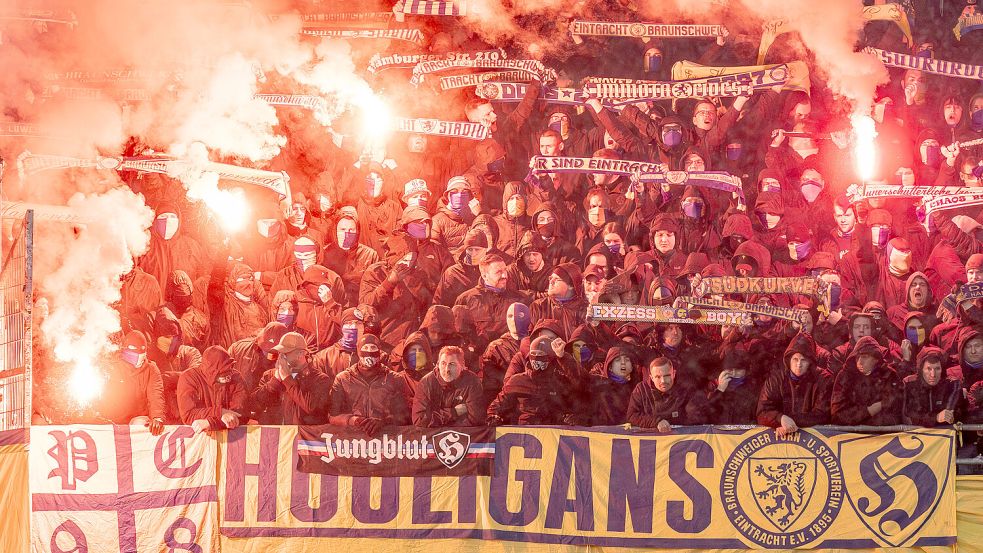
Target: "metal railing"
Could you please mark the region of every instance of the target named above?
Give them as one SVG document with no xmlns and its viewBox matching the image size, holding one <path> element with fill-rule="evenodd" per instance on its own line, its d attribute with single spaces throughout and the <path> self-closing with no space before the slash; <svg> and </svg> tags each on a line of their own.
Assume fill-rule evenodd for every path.
<svg viewBox="0 0 983 553">
<path fill-rule="evenodd" d="M 28 428 L 31 423 L 32 335 L 33 211 L 28 211 L 21 223 L 19 231 L 8 249 L 3 252 L 0 268 L 0 431 Z"/>
</svg>

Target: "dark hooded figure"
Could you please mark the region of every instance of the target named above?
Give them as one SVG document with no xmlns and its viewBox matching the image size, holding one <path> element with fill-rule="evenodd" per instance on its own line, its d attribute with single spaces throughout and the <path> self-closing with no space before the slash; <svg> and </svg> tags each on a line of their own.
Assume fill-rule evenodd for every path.
<svg viewBox="0 0 983 553">
<path fill-rule="evenodd" d="M 291 263 L 293 259 L 292 254 L 293 238 L 288 238 L 285 227 L 286 223 L 279 218 L 279 214 L 272 212 L 273 208 L 265 208 L 272 210 L 267 214 L 260 214 L 256 222 L 257 233 L 251 239 L 247 239 L 241 246 L 243 250 L 243 261 L 261 274 L 261 282 L 267 289 L 271 286 L 277 272 Z"/>
<path fill-rule="evenodd" d="M 316 368 L 333 378 L 357 362 L 356 346 L 359 338 L 365 331 L 363 322 L 365 315 L 359 308 L 349 308 L 342 312 L 341 321 L 340 337 L 334 344 L 315 353 L 312 363 Z"/>
<path fill-rule="evenodd" d="M 406 391 L 408 392 L 407 403 L 412 406 L 414 396 L 417 391 L 420 380 L 427 374 L 433 371 L 436 361 L 435 356 L 432 352 L 430 341 L 423 332 L 415 331 L 395 347 L 390 357 L 389 365 L 399 378 L 404 380 Z"/>
<path fill-rule="evenodd" d="M 513 258 L 518 258 L 519 240 L 530 227 L 531 221 L 527 211 L 527 198 L 524 184 L 519 181 L 510 181 L 505 185 L 502 200 L 502 213 L 494 217 L 494 221 L 499 231 L 499 236 L 495 247 Z"/>
<path fill-rule="evenodd" d="M 180 374 L 189 369 L 201 364 L 201 353 L 194 347 L 184 344 L 184 338 L 183 331 L 177 318 L 167 307 L 161 307 L 154 314 L 153 318 L 151 340 L 147 350 L 147 356 L 158 368 L 162 378 L 166 408 L 166 423 L 171 424 L 178 424 L 180 420 L 176 398 L 177 383 Z"/>
<path fill-rule="evenodd" d="M 139 264 L 143 270 L 155 277 L 158 282 L 165 282 L 173 270 L 178 269 L 183 270 L 194 279 L 207 274 L 208 259 L 203 248 L 181 225 L 187 222 L 182 219 L 180 211 L 176 205 L 166 204 L 158 208 L 156 217 L 152 225 L 149 250 L 141 259 Z"/>
<path fill-rule="evenodd" d="M 274 321 L 266 324 L 254 337 L 246 338 L 237 341 L 230 346 L 229 353 L 235 362 L 235 367 L 241 377 L 246 394 L 250 394 L 258 384 L 263 374 L 274 367 L 272 348 L 278 344 L 282 336 L 288 332 L 287 328 L 281 323 Z"/>
<path fill-rule="evenodd" d="M 381 361 L 382 350 L 380 341 L 375 335 L 365 334 L 359 340 L 358 349 L 359 363 L 338 375 L 331 388 L 330 399 L 331 424 L 343 425 L 355 427 L 370 435 L 375 435 L 382 427 L 392 425 L 407 425 L 410 421 L 410 410 L 406 399 L 409 393 L 406 389 L 405 380 L 386 368 Z"/>
<path fill-rule="evenodd" d="M 347 307 L 351 307 L 358 302 L 359 286 L 363 275 L 368 267 L 380 261 L 380 257 L 378 253 L 367 245 L 359 242 L 359 231 L 357 219 L 351 213 L 340 216 L 335 223 L 333 237 L 329 239 L 320 254 L 318 263 L 339 275 L 344 283 L 346 293 Z"/>
<path fill-rule="evenodd" d="M 368 268 L 363 278 L 360 288 L 360 304 L 367 304 L 373 307 L 378 314 L 381 335 L 390 349 L 413 330 L 419 327 L 420 321 L 432 299 L 432 289 L 429 284 L 422 281 L 423 276 L 414 270 L 417 265 L 418 254 L 416 241 L 408 236 L 398 235 L 388 241 L 385 260 Z"/>
<path fill-rule="evenodd" d="M 434 293 L 433 303 L 448 306 L 452 306 L 461 294 L 474 287 L 479 280 L 479 263 L 488 248 L 487 236 L 482 231 L 471 229 L 467 232 L 457 257 L 457 262 L 446 269 L 442 275 Z"/>
<path fill-rule="evenodd" d="M 733 424 L 754 424 L 756 420 L 756 413 L 761 381 L 754 378 L 751 368 L 752 358 L 748 351 L 740 347 L 727 348 L 723 355 L 722 370 L 715 382 L 712 383 L 707 395 L 707 412 L 704 419 L 709 423 L 722 425 Z"/>
<path fill-rule="evenodd" d="M 777 251 L 785 246 L 784 238 L 786 221 L 785 216 L 786 209 L 783 203 L 780 193 L 772 192 L 763 192 L 758 194 L 752 216 L 752 221 L 755 231 L 755 239 L 769 249 Z"/>
<path fill-rule="evenodd" d="M 623 424 L 628 420 L 627 413 L 632 392 L 641 379 L 642 372 L 640 364 L 631 350 L 620 346 L 614 346 L 608 350 L 603 361 L 595 364 L 591 370 L 589 382 L 589 391 L 591 400 L 590 421 L 591 426 L 610 426 Z"/>
<path fill-rule="evenodd" d="M 360 242 L 381 253 L 385 242 L 392 234 L 393 230 L 397 225 L 402 209 L 398 200 L 389 196 L 386 192 L 394 190 L 392 183 L 393 177 L 390 171 L 378 163 L 369 163 L 361 174 L 361 183 L 355 182 L 355 186 L 361 184 L 362 190 L 356 208 L 361 231 L 359 235 Z"/>
<path fill-rule="evenodd" d="M 201 366 L 183 372 L 179 378 L 177 390 L 178 402 L 182 422 L 193 427 L 196 432 L 234 428 L 246 422 L 243 417 L 247 394 L 243 386 L 242 380 L 235 368 L 235 362 L 225 349 L 219 346 L 211 346 L 203 352 Z"/>
<path fill-rule="evenodd" d="M 635 426 L 647 429 L 654 429 L 662 433 L 670 433 L 672 425 L 705 424 L 706 406 L 705 397 L 699 393 L 691 393 L 690 389 L 676 384 L 676 370 L 668 358 L 658 356 L 648 364 L 648 374 L 634 389 L 631 394 L 627 413 L 628 422 Z"/>
<path fill-rule="evenodd" d="M 547 246 L 546 242 L 538 233 L 531 231 L 526 231 L 520 239 L 515 260 L 508 268 L 508 285 L 510 289 L 531 293 L 545 293 L 548 286 L 548 280 L 554 265 L 546 256 Z"/>
<path fill-rule="evenodd" d="M 303 279 L 297 290 L 298 307 L 296 328 L 308 341 L 310 347 L 316 351 L 327 347 L 340 337 L 340 318 L 343 310 L 345 289 L 340 277 L 335 273 L 320 265 L 313 265 L 304 272 Z"/>
<path fill-rule="evenodd" d="M 533 322 L 545 319 L 553 319 L 558 321 L 561 328 L 563 336 L 570 336 L 574 329 L 585 322 L 587 304 L 583 289 L 583 276 L 578 266 L 573 263 L 564 263 L 555 267 L 550 277 L 546 297 L 535 300 L 530 307 Z"/>
<path fill-rule="evenodd" d="M 604 243 L 604 230 L 607 224 L 620 222 L 615 216 L 610 195 L 604 189 L 595 187 L 590 190 L 584 199 L 584 214 L 577 228 L 575 245 L 583 258 L 589 252 L 595 245 Z"/>
<path fill-rule="evenodd" d="M 225 263 L 221 262 L 213 271 L 208 287 L 209 310 L 211 315 L 212 343 L 227 347 L 237 340 L 254 336 L 267 322 L 267 313 L 263 303 L 265 299 L 261 286 L 255 282 L 254 272 L 245 264 L 233 262 L 228 269 L 227 277 L 222 274 Z"/>
<path fill-rule="evenodd" d="M 817 366 L 816 345 L 809 335 L 800 333 L 791 340 L 785 352 L 783 369 L 770 373 L 761 390 L 757 407 L 757 424 L 777 428 L 776 432 L 783 436 L 795 432 L 800 428 L 828 424 L 830 420 L 830 398 L 833 376 Z"/>
<path fill-rule="evenodd" d="M 506 379 L 504 386 L 496 398 L 489 406 L 487 412 L 487 422 L 490 427 L 505 424 L 532 425 L 566 425 L 575 424 L 581 421 L 581 417 L 575 414 L 576 405 L 569 400 L 570 382 L 563 376 L 549 337 L 542 336 L 530 342 L 528 355 L 524 355 L 523 370 Z"/>
<path fill-rule="evenodd" d="M 131 330 L 124 336 L 120 346 L 120 352 L 107 365 L 107 378 L 105 391 L 98 406 L 99 413 L 103 419 L 107 419 L 114 424 L 127 425 L 139 421 L 146 425 L 153 424 L 155 431 L 157 426 L 162 430 L 166 415 L 166 406 L 163 393 L 163 384 L 159 369 L 154 362 L 147 358 L 148 345 L 146 335 L 139 331 Z"/>
<path fill-rule="evenodd" d="M 960 381 L 964 389 L 968 390 L 975 384 L 983 379 L 983 335 L 974 328 L 965 327 L 959 332 L 958 337 L 957 364 L 947 367 L 946 372 L 949 379 Z"/>
<path fill-rule="evenodd" d="M 900 424 L 903 398 L 902 384 L 895 371 L 885 360 L 885 351 L 872 336 L 866 336 L 859 339 L 855 345 L 843 368 L 835 377 L 831 399 L 831 419 L 834 424 L 851 425 L 870 425 L 883 426 Z"/>
<path fill-rule="evenodd" d="M 944 424 L 950 424 L 959 419 L 959 408 L 962 398 L 962 390 L 960 381 L 947 378 L 944 371 L 945 354 L 937 347 L 929 346 L 922 349 L 917 356 L 915 374 L 905 377 L 903 392 L 903 423 L 926 427 L 933 427 Z"/>
<path fill-rule="evenodd" d="M 304 272 L 317 263 L 318 255 L 320 248 L 317 242 L 312 238 L 305 235 L 293 239 L 292 244 L 293 257 L 292 262 L 279 270 L 274 276 L 269 293 L 274 294 L 281 290 L 296 290 L 303 279 Z"/>
<path fill-rule="evenodd" d="M 177 317 L 181 328 L 182 338 L 182 343 L 200 349 L 206 347 L 210 335 L 209 320 L 207 315 L 200 309 L 193 305 L 194 287 L 192 280 L 186 272 L 179 270 L 173 271 L 165 285 L 164 296 L 164 305 L 173 315 Z"/>
<path fill-rule="evenodd" d="M 508 330 L 498 338 L 489 343 L 480 358 L 479 364 L 480 368 L 479 375 L 481 380 L 485 405 L 490 404 L 501 390 L 506 372 L 513 358 L 519 351 L 520 341 L 528 336 L 532 328 L 531 315 L 527 305 L 517 302 L 510 305 L 506 312 L 506 325 Z"/>
<path fill-rule="evenodd" d="M 651 250 L 643 254 L 640 258 L 640 262 L 648 264 L 655 275 L 674 279 L 683 268 L 687 255 L 681 251 L 679 246 L 681 231 L 678 222 L 672 214 L 661 214 L 654 219 L 650 228 L 649 238 L 651 246 Z M 630 265 L 626 258 L 626 268 Z"/>
<path fill-rule="evenodd" d="M 721 243 L 721 238 L 715 223 L 720 212 L 715 212 L 711 203 L 706 200 L 704 194 L 698 186 L 688 186 L 684 189 L 681 199 L 681 207 L 680 242 L 678 246 L 681 251 L 687 254 L 695 252 L 715 252 Z"/>
<path fill-rule="evenodd" d="M 574 244 L 567 240 L 560 230 L 564 223 L 560 218 L 561 211 L 551 202 L 545 202 L 537 208 L 532 217 L 532 232 L 538 234 L 545 244 L 544 258 L 547 264 L 554 265 L 569 262 L 575 262 L 579 263 L 581 256 Z"/>
<path fill-rule="evenodd" d="M 146 316 L 155 310 L 160 305 L 162 297 L 162 291 L 157 279 L 142 270 L 138 266 L 134 266 L 130 272 L 122 276 L 121 299 L 115 307 L 120 314 L 122 327 L 126 329 L 134 329 L 147 330 L 149 323 Z"/>
</svg>

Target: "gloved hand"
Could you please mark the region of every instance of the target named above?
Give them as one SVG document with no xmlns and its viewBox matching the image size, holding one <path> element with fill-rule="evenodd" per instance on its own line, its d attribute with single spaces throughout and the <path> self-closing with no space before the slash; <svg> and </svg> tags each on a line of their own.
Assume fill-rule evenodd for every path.
<svg viewBox="0 0 983 553">
<path fill-rule="evenodd" d="M 384 422 L 381 419 L 369 417 L 355 417 L 351 424 L 370 436 L 375 436 L 382 427 Z"/>
</svg>

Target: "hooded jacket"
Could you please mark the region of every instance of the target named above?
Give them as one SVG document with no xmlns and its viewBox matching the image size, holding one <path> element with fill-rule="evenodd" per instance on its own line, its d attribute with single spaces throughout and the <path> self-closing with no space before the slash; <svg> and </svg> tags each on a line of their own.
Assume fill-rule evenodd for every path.
<svg viewBox="0 0 983 553">
<path fill-rule="evenodd" d="M 472 247 L 488 248 L 487 236 L 482 232 L 471 228 L 467 233 L 457 256 L 458 262 L 446 269 L 442 275 L 435 291 L 433 303 L 448 306 L 452 306 L 460 295 L 474 286 L 480 280 L 479 259 L 468 259 L 467 248 Z"/>
<path fill-rule="evenodd" d="M 182 422 L 190 426 L 195 420 L 204 419 L 208 421 L 210 430 L 228 428 L 221 419 L 223 410 L 231 410 L 243 415 L 247 396 L 241 377 L 234 367 L 234 360 L 223 347 L 211 346 L 202 355 L 202 364 L 198 367 L 184 372 L 180 376 L 177 389 L 178 401 Z M 229 383 L 221 384 L 216 381 L 220 376 L 230 378 Z M 246 422 L 241 416 L 240 423 Z"/>
<path fill-rule="evenodd" d="M 547 247 L 545 241 L 537 232 L 527 231 L 522 236 L 517 249 L 515 261 L 508 267 L 508 288 L 530 293 L 543 293 L 547 290 L 549 277 L 554 265 L 546 255 Z M 543 265 L 542 269 L 534 273 L 529 270 L 523 260 L 523 255 L 530 251 L 537 251 L 543 254 Z"/>
<path fill-rule="evenodd" d="M 983 367 L 975 368 L 969 365 L 965 358 L 965 351 L 966 346 L 971 339 L 981 336 L 980 332 L 976 328 L 964 327 L 958 334 L 957 364 L 946 369 L 947 377 L 952 380 L 957 380 L 961 382 L 964 389 L 968 390 L 976 383 L 983 380 Z"/>
<path fill-rule="evenodd" d="M 405 381 L 406 388 L 409 393 L 407 397 L 407 404 L 412 405 L 413 398 L 417 391 L 419 383 L 423 377 L 434 369 L 437 359 L 437 353 L 432 350 L 430 341 L 424 332 L 418 331 L 409 334 L 406 339 L 396 346 L 390 356 L 390 365 L 400 378 Z M 411 367 L 408 357 L 409 349 L 414 345 L 421 345 L 424 356 L 422 367 Z M 420 364 L 420 358 L 415 361 Z"/>
<path fill-rule="evenodd" d="M 944 353 L 938 348 L 930 346 L 923 349 L 916 358 L 916 373 L 904 378 L 903 399 L 903 423 L 926 427 L 934 427 L 940 424 L 938 420 L 939 412 L 946 409 L 954 411 L 954 415 L 958 416 L 957 410 L 962 399 L 962 390 L 959 381 L 950 379 L 943 373 L 936 385 L 931 386 L 927 383 L 922 375 L 922 369 L 926 361 L 932 356 L 936 356 L 944 362 Z"/>
<path fill-rule="evenodd" d="M 894 370 L 884 360 L 885 352 L 872 336 L 866 336 L 859 339 L 855 345 L 843 368 L 835 377 L 831 399 L 831 416 L 833 424 L 856 425 L 895 425 L 900 423 L 903 398 L 901 382 Z M 858 355 L 868 353 L 879 357 L 879 361 L 870 375 L 863 375 L 856 366 Z M 882 409 L 875 415 L 871 415 L 868 408 L 879 401 Z"/>
<path fill-rule="evenodd" d="M 201 364 L 201 354 L 196 348 L 183 344 L 183 333 L 179 321 L 167 307 L 161 307 L 154 313 L 153 322 L 153 330 L 147 352 L 147 359 L 155 364 L 159 370 L 162 379 L 164 396 L 166 405 L 166 416 L 165 421 L 172 425 L 180 421 L 176 392 L 177 384 L 180 374 L 189 369 Z M 174 337 L 178 343 L 175 348 L 173 341 L 169 352 L 165 352 L 160 350 L 156 343 L 159 337 Z"/>
<path fill-rule="evenodd" d="M 193 282 L 188 274 L 180 270 L 174 270 L 167 281 L 164 288 L 164 299 L 165 305 L 178 319 L 181 329 L 184 344 L 201 349 L 206 347 L 210 332 L 208 316 L 201 310 L 192 304 L 192 299 L 194 292 Z"/>
<path fill-rule="evenodd" d="M 461 246 L 475 216 L 466 204 L 461 215 L 451 210 L 445 198 L 441 199 L 439 208 L 433 219 L 431 237 L 450 251 L 455 251 Z"/>
<path fill-rule="evenodd" d="M 365 272 L 360 286 L 359 304 L 367 304 L 376 310 L 380 326 L 380 338 L 390 349 L 412 331 L 418 328 L 422 317 L 433 299 L 433 289 L 437 281 L 436 275 L 432 281 L 426 281 L 427 277 L 414 269 L 403 279 L 395 278 L 394 267 L 410 251 L 417 253 L 417 265 L 419 265 L 419 254 L 416 241 L 404 235 L 397 235 L 387 242 L 388 251 L 384 261 L 371 266 Z"/>
<path fill-rule="evenodd" d="M 517 217 L 510 216 L 507 212 L 508 201 L 514 195 L 522 196 L 527 203 L 528 201 L 524 183 L 517 181 L 510 181 L 505 185 L 502 197 L 502 213 L 493 219 L 498 229 L 499 234 L 495 247 L 513 258 L 517 257 L 517 252 L 519 240 L 530 227 L 531 223 L 529 216 L 524 212 Z"/>
<path fill-rule="evenodd" d="M 546 246 L 544 253 L 544 258 L 549 265 L 556 265 L 561 263 L 572 262 L 579 263 L 581 259 L 580 253 L 574 245 L 565 239 L 561 230 L 564 224 L 561 218 L 563 211 L 558 209 L 552 202 L 545 202 L 537 208 L 532 217 L 532 228 L 535 233 L 540 233 L 541 229 L 537 222 L 538 215 L 545 211 L 551 212 L 556 220 L 552 240 L 544 239 Z"/>
<path fill-rule="evenodd" d="M 269 369 L 262 377 L 259 385 L 250 396 L 250 408 L 260 415 L 258 419 L 261 424 L 282 425 L 314 425 L 327 424 L 329 419 L 328 405 L 333 378 L 317 370 L 309 363 L 295 376 L 289 376 L 281 381 L 277 375 L 278 368 Z"/>
<path fill-rule="evenodd" d="M 98 407 L 100 415 L 116 424 L 127 425 L 136 416 L 148 416 L 152 419 L 157 418 L 166 420 L 166 405 L 163 393 L 163 384 L 159 369 L 149 358 L 137 369 L 117 356 L 108 364 L 109 374 L 105 390 Z"/>
<path fill-rule="evenodd" d="M 297 287 L 298 309 L 296 328 L 307 340 L 311 350 L 315 351 L 328 347 L 340 337 L 340 318 L 343 311 L 345 288 L 340 278 L 336 273 L 320 266 L 315 265 L 305 273 L 304 281 Z M 327 302 L 322 302 L 317 292 L 320 285 L 327 285 L 330 289 L 330 296 Z"/>
<path fill-rule="evenodd" d="M 556 359 L 551 357 L 547 368 L 543 370 L 534 370 L 527 356 L 523 363 L 523 371 L 506 380 L 502 390 L 488 408 L 487 414 L 490 424 L 546 425 L 560 425 L 574 422 L 574 406 L 568 396 L 570 384 L 560 373 Z"/>
<path fill-rule="evenodd" d="M 585 322 L 587 306 L 583 288 L 583 276 L 578 266 L 573 263 L 565 263 L 555 267 L 553 272 L 563 271 L 568 276 L 567 280 L 572 282 L 572 296 L 567 300 L 559 300 L 550 296 L 545 297 L 535 300 L 530 307 L 531 315 L 534 322 L 545 319 L 557 320 L 562 331 L 561 336 L 570 336 L 574 329 Z"/>
<path fill-rule="evenodd" d="M 333 226 L 334 231 L 333 236 L 322 250 L 318 258 L 318 264 L 323 266 L 339 275 L 344 284 L 346 303 L 346 308 L 357 304 L 360 282 L 367 268 L 380 261 L 380 255 L 370 247 L 362 243 L 358 242 L 348 250 L 341 248 L 337 242 L 337 220 Z M 361 232 L 356 220 L 356 235 L 360 238 Z"/>
<path fill-rule="evenodd" d="M 589 389 L 591 401 L 591 426 L 608 426 L 624 424 L 628 419 L 627 414 L 632 392 L 641 378 L 640 363 L 629 349 L 621 346 L 614 346 L 608 350 L 603 362 L 596 363 L 591 371 L 589 383 Z M 610 377 L 609 370 L 613 361 L 625 354 L 632 359 L 633 369 L 628 381 L 623 383 L 617 382 Z"/>
<path fill-rule="evenodd" d="M 227 277 L 222 278 L 224 261 L 220 261 L 213 271 L 208 287 L 209 308 L 211 315 L 210 325 L 212 330 L 212 343 L 226 348 L 239 339 L 254 336 L 267 322 L 265 299 L 261 284 L 252 283 L 250 301 L 244 301 L 235 296 L 237 279 L 254 279 L 253 271 L 245 264 L 234 262 L 228 269 Z"/>
<path fill-rule="evenodd" d="M 830 420 L 830 396 L 833 376 L 816 366 L 817 357 L 815 341 L 809 335 L 801 333 L 792 339 L 784 353 L 782 370 L 774 371 L 769 375 L 759 394 L 757 409 L 757 420 L 758 424 L 775 428 L 781 426 L 781 418 L 784 414 L 794 420 L 797 426 L 805 427 L 828 424 Z M 811 361 L 809 371 L 801 377 L 793 377 L 790 368 L 790 360 L 795 353 L 801 354 Z"/>
<path fill-rule="evenodd" d="M 711 382 L 707 394 L 707 411 L 704 415 L 706 422 L 713 424 L 754 424 L 756 419 L 756 411 L 760 388 L 760 380 L 756 380 L 751 371 L 751 356 L 745 351 L 738 348 L 729 348 L 724 354 L 723 366 L 724 370 L 729 366 L 748 369 L 743 382 L 737 383 L 733 379 L 722 393 L 719 389 L 718 382 Z"/>
<path fill-rule="evenodd" d="M 365 371 L 357 364 L 338 375 L 331 387 L 329 404 L 331 416 L 350 420 L 352 416 L 382 419 L 386 425 L 405 425 L 410 423 L 410 410 L 406 399 L 409 395 L 404 379 L 382 366 L 371 372 Z"/>
</svg>

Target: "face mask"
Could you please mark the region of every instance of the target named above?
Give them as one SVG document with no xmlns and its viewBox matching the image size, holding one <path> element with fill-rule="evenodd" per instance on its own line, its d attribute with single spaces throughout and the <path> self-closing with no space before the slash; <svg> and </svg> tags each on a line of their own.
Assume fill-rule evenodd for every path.
<svg viewBox="0 0 983 553">
<path fill-rule="evenodd" d="M 322 194 L 318 196 L 318 207 L 321 213 L 326 213 L 332 208 L 332 204 L 328 196 Z"/>
<path fill-rule="evenodd" d="M 823 190 L 823 184 L 814 180 L 809 179 L 807 180 L 803 180 L 800 189 L 802 194 L 808 203 L 813 203 Z"/>
<path fill-rule="evenodd" d="M 360 358 L 360 362 L 363 367 L 367 369 L 371 369 L 377 366 L 380 356 L 377 352 L 374 354 L 363 354 Z"/>
<path fill-rule="evenodd" d="M 621 253 L 622 244 L 618 243 L 613 243 L 606 246 L 608 247 L 608 248 L 611 253 L 616 255 L 620 255 Z"/>
<path fill-rule="evenodd" d="M 886 226 L 879 225 L 871 227 L 871 234 L 872 242 L 875 247 L 884 247 L 890 239 L 890 228 Z"/>
<path fill-rule="evenodd" d="M 511 334 L 518 339 L 522 339 L 530 334 L 531 318 L 527 312 L 520 311 L 517 316 L 516 310 L 510 307 L 510 317 L 507 317 L 507 325 Z"/>
<path fill-rule="evenodd" d="M 804 260 L 811 252 L 811 242 L 807 241 L 802 243 L 789 243 L 788 245 L 789 255 L 792 260 L 799 261 Z"/>
<path fill-rule="evenodd" d="M 161 336 L 157 338 L 156 343 L 158 350 L 172 356 L 178 349 L 180 345 L 180 336 Z"/>
<path fill-rule="evenodd" d="M 548 361 L 544 360 L 530 359 L 530 363 L 533 369 L 537 371 L 542 371 L 546 369 L 548 365 Z"/>
<path fill-rule="evenodd" d="M 940 166 L 942 157 L 940 146 L 925 146 L 921 159 L 923 164 L 930 167 L 936 168 Z"/>
<path fill-rule="evenodd" d="M 693 202 L 685 201 L 682 204 L 682 210 L 685 216 L 692 218 L 700 218 L 702 215 L 704 206 L 703 202 L 697 201 Z"/>
<path fill-rule="evenodd" d="M 288 312 L 289 313 L 277 313 L 275 320 L 283 324 L 291 329 L 296 318 L 296 315 Z"/>
<path fill-rule="evenodd" d="M 340 341 L 342 348 L 348 351 L 354 350 L 358 339 L 358 329 L 356 325 L 352 324 L 347 324 L 342 327 L 342 337 Z"/>
<path fill-rule="evenodd" d="M 738 160 L 741 156 L 742 152 L 742 145 L 728 145 L 726 150 L 727 158 L 732 161 Z"/>
<path fill-rule="evenodd" d="M 410 368 L 417 371 L 426 367 L 427 363 L 427 357 L 425 351 L 419 350 L 421 351 L 410 351 L 407 356 L 407 361 Z"/>
<path fill-rule="evenodd" d="M 590 348 L 585 344 L 578 347 L 574 347 L 573 351 L 575 359 L 578 363 L 582 365 L 586 365 L 590 360 L 592 356 L 592 352 Z"/>
<path fill-rule="evenodd" d="M 303 237 L 298 239 L 294 246 L 293 250 L 296 264 L 298 269 L 302 272 L 315 264 L 317 255 L 317 246 L 307 238 Z"/>
<path fill-rule="evenodd" d="M 331 290 L 329 286 L 325 284 L 320 284 L 317 288 L 317 296 L 319 300 L 323 303 L 327 303 L 331 298 Z"/>
<path fill-rule="evenodd" d="M 428 225 L 424 222 L 411 222 L 406 225 L 407 234 L 416 239 L 421 240 L 428 238 Z"/>
<path fill-rule="evenodd" d="M 223 386 L 229 384 L 232 380 L 232 376 L 227 374 L 223 374 L 216 377 L 216 383 Z"/>
<path fill-rule="evenodd" d="M 524 198 L 520 196 L 515 196 L 517 197 L 510 198 L 507 203 L 507 211 L 509 216 L 513 218 L 524 216 L 526 207 Z"/>
<path fill-rule="evenodd" d="M 550 238 L 554 236 L 555 228 L 555 222 L 550 222 L 539 226 L 539 232 L 543 237 Z"/>
<path fill-rule="evenodd" d="M 924 327 L 919 328 L 905 327 L 905 337 L 913 344 L 917 346 L 923 345 L 925 338 L 925 331 Z"/>
<path fill-rule="evenodd" d="M 504 170 L 505 164 L 505 158 L 501 158 L 491 162 L 487 164 L 487 168 L 489 172 L 496 173 L 500 173 Z"/>
<path fill-rule="evenodd" d="M 131 350 L 123 350 L 121 353 L 122 359 L 127 363 L 136 368 L 140 368 L 144 363 L 146 359 L 146 354 Z"/>
<path fill-rule="evenodd" d="M 466 251 L 465 251 L 463 255 L 462 260 L 463 264 L 469 266 L 474 266 L 474 263 L 473 258 L 470 252 Z"/>
<path fill-rule="evenodd" d="M 381 194 L 383 182 L 382 178 L 373 173 L 365 176 L 365 193 L 368 198 L 378 198 Z"/>
<path fill-rule="evenodd" d="M 465 191 L 461 191 L 457 192 L 453 192 L 449 194 L 448 207 L 455 212 L 461 211 L 467 205 L 471 198 L 470 192 Z"/>
<path fill-rule="evenodd" d="M 169 240 L 177 233 L 179 226 L 179 220 L 176 214 L 172 213 L 161 213 L 155 220 L 153 224 L 153 230 L 158 236 L 165 240 Z"/>
<path fill-rule="evenodd" d="M 662 134 L 662 139 L 664 144 L 668 147 L 674 147 L 680 144 L 682 139 L 682 133 L 679 129 L 671 128 L 673 129 L 664 130 Z"/>
<path fill-rule="evenodd" d="M 983 109 L 976 111 L 972 113 L 971 118 L 971 126 L 974 131 L 978 131 L 983 129 Z"/>
<path fill-rule="evenodd" d="M 605 210 L 600 206 L 596 206 L 591 208 L 588 212 L 588 219 L 591 224 L 597 227 L 603 226 L 607 220 Z"/>
<path fill-rule="evenodd" d="M 265 238 L 274 238 L 280 233 L 280 223 L 275 219 L 261 219 L 257 221 L 257 230 L 259 234 Z"/>
<path fill-rule="evenodd" d="M 556 121 L 548 124 L 548 129 L 552 130 L 558 133 L 561 133 L 562 126 L 562 122 L 560 121 Z"/>
<path fill-rule="evenodd" d="M 728 387 L 732 387 L 735 388 L 741 386 L 746 380 L 746 376 L 744 377 L 733 377 L 729 382 Z"/>
<path fill-rule="evenodd" d="M 192 304 L 192 295 L 174 295 L 172 298 L 172 302 L 179 311 L 183 312 L 187 310 Z"/>
<path fill-rule="evenodd" d="M 254 282 L 251 280 L 245 280 L 241 281 L 237 281 L 234 286 L 235 293 L 246 297 L 247 299 L 250 298 L 254 290 Z"/>
<path fill-rule="evenodd" d="M 896 276 L 900 276 L 906 274 L 910 269 L 912 254 L 911 252 L 905 252 L 891 248 L 889 255 L 889 271 Z"/>
<path fill-rule="evenodd" d="M 233 295 L 239 300 L 243 302 L 248 303 L 252 301 L 252 299 L 250 295 L 244 294 L 240 292 L 238 290 L 233 292 Z"/>
<path fill-rule="evenodd" d="M 337 237 L 338 243 L 341 248 L 347 250 L 352 248 L 356 244 L 357 240 L 357 232 L 337 231 Z"/>
</svg>

